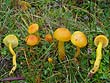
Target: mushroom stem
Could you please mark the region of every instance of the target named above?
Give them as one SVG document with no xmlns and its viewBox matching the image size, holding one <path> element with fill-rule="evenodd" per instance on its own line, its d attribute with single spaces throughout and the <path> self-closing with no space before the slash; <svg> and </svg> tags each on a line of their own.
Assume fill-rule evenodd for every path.
<svg viewBox="0 0 110 83">
<path fill-rule="evenodd" d="M 13 67 L 10 72 L 9 75 L 10 75 L 15 71 L 17 66 L 16 61 L 16 55 L 13 49 L 12 48 L 12 44 L 10 42 L 9 47 L 9 49 L 11 53 L 13 56 L 12 63 L 13 61 Z"/>
<path fill-rule="evenodd" d="M 78 59 L 77 59 L 80 53 L 80 48 L 78 47 L 76 47 L 76 52 L 74 57 L 73 58 L 74 62 L 75 61 L 78 65 L 79 63 Z"/>
<path fill-rule="evenodd" d="M 77 58 L 79 56 L 80 52 L 80 48 L 78 47 L 76 47 L 76 52 L 74 58 Z"/>
<path fill-rule="evenodd" d="M 58 44 L 59 57 L 62 61 L 63 59 L 64 61 L 65 55 L 64 42 L 63 41 L 59 41 Z"/>
<path fill-rule="evenodd" d="M 96 50 L 96 62 L 95 60 L 94 66 L 91 70 L 89 74 L 89 77 L 93 77 L 91 76 L 96 73 L 98 71 L 99 67 L 102 57 L 102 51 L 101 53 L 102 49 L 102 42 L 99 42 L 98 46 Z"/>
</svg>

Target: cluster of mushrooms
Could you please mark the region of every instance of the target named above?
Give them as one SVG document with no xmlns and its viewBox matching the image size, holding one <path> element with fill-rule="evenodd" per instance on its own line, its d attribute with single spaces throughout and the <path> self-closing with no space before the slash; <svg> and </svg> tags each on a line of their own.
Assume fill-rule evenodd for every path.
<svg viewBox="0 0 110 83">
<path fill-rule="evenodd" d="M 71 32 L 66 28 L 57 28 L 53 34 L 53 37 L 49 34 L 48 33 L 45 37 L 45 41 L 46 40 L 50 42 L 52 42 L 52 38 L 54 38 L 54 39 L 58 40 L 58 47 L 59 59 L 61 60 L 65 60 L 65 55 L 66 57 L 64 46 L 64 42 L 66 42 L 71 40 L 72 44 L 76 46 L 76 52 L 73 58 L 73 59 L 77 64 L 78 60 L 79 59 L 77 59 L 80 54 L 80 48 L 82 48 L 86 46 L 87 44 L 87 38 L 84 33 L 80 31 L 75 31 L 72 35 Z M 96 36 L 94 40 L 94 44 L 97 46 L 96 53 L 96 60 L 95 60 L 93 68 L 92 68 L 88 74 L 89 78 L 90 77 L 92 76 L 98 71 L 99 67 L 102 57 L 102 48 L 105 48 L 107 46 L 109 41 L 105 35 L 100 35 Z M 14 47 L 18 46 L 18 39 L 15 35 L 11 34 L 7 36 L 3 39 L 3 43 L 8 47 L 10 51 L 13 56 L 12 63 L 13 61 L 13 67 L 9 73 L 10 76 L 15 71 L 17 66 L 16 59 L 16 55 L 14 51 L 13 50 Z M 25 40 L 27 45 L 32 46 L 37 45 L 39 42 L 40 41 L 40 37 L 38 32 L 39 28 L 38 24 L 34 24 L 36 23 L 32 24 L 31 24 L 28 29 L 28 33 L 29 33 Z M 48 61 L 51 62 L 52 62 L 52 58 L 48 58 Z"/>
</svg>

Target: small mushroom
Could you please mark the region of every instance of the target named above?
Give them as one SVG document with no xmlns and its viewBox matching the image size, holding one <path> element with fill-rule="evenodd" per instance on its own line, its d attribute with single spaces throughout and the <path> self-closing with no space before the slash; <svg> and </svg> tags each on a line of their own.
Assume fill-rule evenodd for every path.
<svg viewBox="0 0 110 83">
<path fill-rule="evenodd" d="M 39 43 L 40 39 L 40 37 L 35 35 L 30 34 L 30 35 L 27 36 L 25 40 L 26 44 L 30 46 L 30 52 L 33 52 L 32 47 L 33 46 L 37 45 Z M 26 54 L 25 56 L 28 67 L 30 67 Z M 34 57 L 29 58 L 32 59 Z"/>
<path fill-rule="evenodd" d="M 96 47 L 97 45 L 96 54 L 96 59 L 94 63 L 94 67 L 92 68 L 88 74 L 88 75 L 90 78 L 98 71 L 99 67 L 102 57 L 102 48 L 105 48 L 108 44 L 109 41 L 106 36 L 102 35 L 100 35 L 96 36 L 96 38 L 94 39 L 94 43 Z"/>
<path fill-rule="evenodd" d="M 53 61 L 53 59 L 49 57 L 48 60 L 49 63 L 52 63 Z"/>
<path fill-rule="evenodd" d="M 31 7 L 30 3 L 25 1 L 21 1 L 21 0 L 18 2 L 19 7 L 20 6 L 23 11 L 24 11 Z"/>
<path fill-rule="evenodd" d="M 71 37 L 71 34 L 69 30 L 65 28 L 60 28 L 56 29 L 56 30 L 53 35 L 53 36 L 57 41 L 58 39 L 58 45 L 59 57 L 62 61 L 63 59 L 64 61 L 65 55 L 64 42 L 69 41 Z"/>
<path fill-rule="evenodd" d="M 52 35 L 50 34 L 46 34 L 45 36 L 45 40 L 49 42 L 50 44 L 53 40 Z"/>
<path fill-rule="evenodd" d="M 26 44 L 30 46 L 33 46 L 38 44 L 39 43 L 40 37 L 35 35 L 28 35 L 26 38 Z"/>
<path fill-rule="evenodd" d="M 17 66 L 16 59 L 16 55 L 13 49 L 13 48 L 18 46 L 18 38 L 14 35 L 8 35 L 3 39 L 3 43 L 8 47 L 10 51 L 13 56 L 13 61 L 12 59 L 13 64 L 13 68 L 11 70 L 9 74 L 10 76 L 13 72 L 14 74 L 14 70 L 15 71 Z"/>
<path fill-rule="evenodd" d="M 74 61 L 78 63 L 78 60 L 77 59 L 80 53 L 80 48 L 82 48 L 86 46 L 87 44 L 87 39 L 84 33 L 80 31 L 76 31 L 72 34 L 71 38 L 71 42 L 76 46 L 76 51 L 75 55 L 73 59 L 74 59 Z"/>
<path fill-rule="evenodd" d="M 30 25 L 28 29 L 28 33 L 31 34 L 36 33 L 39 29 L 39 25 L 34 23 Z"/>
</svg>

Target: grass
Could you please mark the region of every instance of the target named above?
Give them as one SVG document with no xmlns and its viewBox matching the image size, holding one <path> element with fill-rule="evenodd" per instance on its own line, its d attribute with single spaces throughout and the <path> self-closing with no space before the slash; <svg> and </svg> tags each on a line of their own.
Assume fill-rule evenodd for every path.
<svg viewBox="0 0 110 83">
<path fill-rule="evenodd" d="M 106 35 L 110 40 L 110 11 L 109 5 L 110 7 L 110 2 L 108 3 L 105 1 L 97 1 L 97 3 L 95 3 L 90 0 L 90 1 L 86 0 L 82 3 L 74 1 L 68 0 L 27 0 L 31 5 L 32 7 L 25 11 L 22 11 L 18 4 L 11 4 L 10 0 L 0 0 L 0 79 L 4 78 L 9 77 L 8 74 L 10 70 L 12 67 L 12 61 L 11 63 L 12 58 L 7 47 L 6 48 L 2 42 L 2 41 L 5 36 L 9 34 L 14 34 L 18 37 L 19 41 L 19 46 L 14 49 L 17 55 L 17 69 L 13 75 L 12 74 L 13 77 L 17 76 L 21 76 L 25 77 L 25 80 L 21 81 L 14 81 L 10 83 L 109 83 L 110 81 L 109 60 L 109 56 L 110 42 L 107 47 L 103 49 L 103 57 L 100 66 L 100 68 L 96 74 L 91 79 L 87 77 L 87 75 L 90 70 L 93 66 L 94 60 L 95 62 L 96 52 L 95 54 L 96 47 L 94 44 L 93 40 L 97 35 L 102 34 Z M 62 61 L 61 62 L 58 58 L 57 46 L 57 42 L 55 39 L 51 44 L 45 41 L 44 38 L 47 33 L 53 34 L 53 33 L 57 27 L 65 27 L 69 29 L 72 34 L 75 31 L 79 30 L 85 33 L 88 39 L 88 45 L 84 48 L 81 49 L 81 53 L 78 59 L 81 61 L 80 65 L 75 64 L 72 60 L 72 58 L 75 53 L 75 46 L 70 42 L 65 43 L 66 55 L 66 60 Z M 32 23 L 38 23 L 40 27 L 39 33 L 41 38 L 41 39 L 40 43 L 36 46 L 32 47 L 32 52 L 30 52 L 30 47 L 26 45 L 25 41 L 25 37 L 28 35 L 27 30 L 28 26 Z M 48 57 L 52 57 L 54 61 L 52 64 L 47 61 Z M 28 60 L 29 64 L 27 64 L 26 59 Z"/>
</svg>

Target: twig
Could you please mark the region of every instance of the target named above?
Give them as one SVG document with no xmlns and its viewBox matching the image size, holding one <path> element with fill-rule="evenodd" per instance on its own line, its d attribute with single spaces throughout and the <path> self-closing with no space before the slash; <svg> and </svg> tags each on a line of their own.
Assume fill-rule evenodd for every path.
<svg viewBox="0 0 110 83">
<path fill-rule="evenodd" d="M 24 80 L 26 78 L 22 77 L 10 77 L 2 79 L 1 78 L 0 82 L 10 81 L 19 80 Z"/>
</svg>

